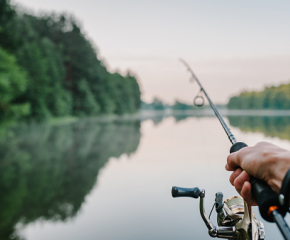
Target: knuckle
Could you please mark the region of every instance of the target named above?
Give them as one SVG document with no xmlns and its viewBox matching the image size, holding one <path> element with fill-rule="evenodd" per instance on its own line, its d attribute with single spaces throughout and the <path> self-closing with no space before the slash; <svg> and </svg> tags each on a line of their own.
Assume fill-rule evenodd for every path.
<svg viewBox="0 0 290 240">
<path fill-rule="evenodd" d="M 254 146 L 263 146 L 268 144 L 268 142 L 262 141 L 260 142 L 259 142 Z"/>
</svg>

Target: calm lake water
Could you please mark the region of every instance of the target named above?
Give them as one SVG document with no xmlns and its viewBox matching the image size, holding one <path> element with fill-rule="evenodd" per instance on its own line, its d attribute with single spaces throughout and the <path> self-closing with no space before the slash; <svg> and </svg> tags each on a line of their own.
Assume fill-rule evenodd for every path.
<svg viewBox="0 0 290 240">
<path fill-rule="evenodd" d="M 0 239 L 45 240 L 84 240 L 88 239 L 109 240 L 146 240 L 150 239 L 167 240 L 210 239 L 206 227 L 199 214 L 199 200 L 186 198 L 176 199 L 171 198 L 171 189 L 173 185 L 185 187 L 198 187 L 206 189 L 206 210 L 208 214 L 215 199 L 215 193 L 220 191 L 224 193 L 224 199 L 238 194 L 228 181 L 230 174 L 224 168 L 229 150 L 231 145 L 217 119 L 213 117 L 185 116 L 148 119 L 143 121 L 129 120 L 102 122 L 94 120 L 83 120 L 76 123 L 50 126 L 46 124 L 15 127 L 0 131 Z M 260 141 L 268 141 L 290 150 L 290 117 L 232 116 L 224 119 L 230 124 L 232 131 L 238 140 L 253 145 Z M 275 225 L 264 222 L 266 233 L 266 239 L 283 239 Z M 253 209 L 260 220 L 258 208 Z M 211 220 L 216 224 L 214 213 Z"/>
</svg>

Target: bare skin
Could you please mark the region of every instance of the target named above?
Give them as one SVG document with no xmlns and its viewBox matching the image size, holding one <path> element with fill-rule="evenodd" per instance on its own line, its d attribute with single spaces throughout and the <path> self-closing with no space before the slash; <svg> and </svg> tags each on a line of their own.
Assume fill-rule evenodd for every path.
<svg viewBox="0 0 290 240">
<path fill-rule="evenodd" d="M 290 167 L 290 152 L 277 146 L 270 143 L 265 142 L 261 142 L 252 147 L 247 147 L 242 149 L 237 152 L 230 154 L 227 159 L 226 170 L 233 171 L 230 177 L 230 181 L 231 183 L 250 206 L 254 206 L 257 205 L 256 202 L 251 193 L 250 175 L 251 175 L 268 183 L 269 186 L 277 193 L 279 193 L 283 180 L 286 174 Z"/>
</svg>

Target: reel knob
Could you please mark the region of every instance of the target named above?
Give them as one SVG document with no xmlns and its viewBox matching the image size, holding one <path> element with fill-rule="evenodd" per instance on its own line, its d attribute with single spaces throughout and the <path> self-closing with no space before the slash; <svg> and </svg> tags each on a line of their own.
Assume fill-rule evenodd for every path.
<svg viewBox="0 0 290 240">
<path fill-rule="evenodd" d="M 201 191 L 200 189 L 196 187 L 197 188 L 184 188 L 173 186 L 172 189 L 172 197 L 186 197 L 199 198 Z"/>
</svg>

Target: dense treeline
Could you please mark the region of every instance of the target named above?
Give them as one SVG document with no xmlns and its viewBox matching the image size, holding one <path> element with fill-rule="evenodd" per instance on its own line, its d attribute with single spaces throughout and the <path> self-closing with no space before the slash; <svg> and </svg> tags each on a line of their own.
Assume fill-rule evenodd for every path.
<svg viewBox="0 0 290 240">
<path fill-rule="evenodd" d="M 266 87 L 263 91 L 257 92 L 242 92 L 240 95 L 232 97 L 229 101 L 227 107 L 230 109 L 290 109 L 290 84 L 283 84 L 276 87 Z"/>
<path fill-rule="evenodd" d="M 52 116 L 61 116 L 68 115 L 83 116 L 88 115 L 133 113 L 139 109 L 141 103 L 139 86 L 135 76 L 130 72 L 125 76 L 118 73 L 113 74 L 108 72 L 103 62 L 99 60 L 95 49 L 83 33 L 77 21 L 72 16 L 65 14 L 54 14 L 39 16 L 35 16 L 15 10 L 10 4 L 8 0 L 0 0 L 0 120 L 7 119 L 32 118 L 43 119 Z"/>
</svg>

